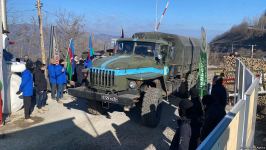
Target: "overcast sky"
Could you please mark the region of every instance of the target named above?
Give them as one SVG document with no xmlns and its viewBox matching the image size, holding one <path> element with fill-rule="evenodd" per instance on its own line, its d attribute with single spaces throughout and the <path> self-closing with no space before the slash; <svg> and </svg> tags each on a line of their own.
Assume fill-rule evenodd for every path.
<svg viewBox="0 0 266 150">
<path fill-rule="evenodd" d="M 59 10 L 66 10 L 72 12 L 76 15 L 80 15 L 84 16 L 87 31 L 115 35 L 119 35 L 121 31 L 120 31 L 123 26 L 126 36 L 131 36 L 132 33 L 140 31 L 150 31 L 154 30 L 154 27 L 156 15 L 156 1 L 158 1 L 158 19 L 159 19 L 168 0 L 42 0 L 43 6 L 43 15 L 47 18 L 49 22 L 53 22 L 54 18 L 54 13 Z M 266 0 L 170 0 L 169 6 L 160 28 L 160 31 L 165 32 L 178 34 L 197 37 L 200 37 L 200 29 L 203 25 L 207 31 L 208 38 L 209 40 L 218 34 L 220 34 L 229 29 L 234 25 L 238 24 L 245 18 L 253 19 L 254 17 L 259 16 L 266 10 Z M 15 15 L 19 15 L 21 22 L 29 22 L 30 18 L 37 15 L 35 4 L 36 0 L 8 0 L 7 8 L 9 16 Z"/>
</svg>

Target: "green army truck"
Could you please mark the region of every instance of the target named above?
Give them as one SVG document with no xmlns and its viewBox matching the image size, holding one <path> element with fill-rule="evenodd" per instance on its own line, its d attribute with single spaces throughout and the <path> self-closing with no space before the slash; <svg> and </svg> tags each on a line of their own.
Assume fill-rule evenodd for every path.
<svg viewBox="0 0 266 150">
<path fill-rule="evenodd" d="M 74 88 L 68 90 L 69 94 L 75 97 L 84 98 L 95 105 L 90 104 L 88 111 L 93 114 L 97 114 L 100 107 L 111 103 L 123 106 L 125 111 L 129 111 L 131 107 L 140 106 L 142 121 L 145 126 L 155 127 L 159 123 L 160 117 L 160 105 L 163 99 L 170 95 L 176 93 L 178 90 L 178 94 L 185 97 L 191 87 L 195 86 L 197 82 L 197 78 L 200 50 L 200 42 L 198 39 L 171 34 L 156 32 L 141 32 L 133 34 L 132 38 L 122 38 L 117 40 L 115 48 L 115 53 L 113 56 L 95 60 L 93 63 L 93 67 L 88 69 L 88 84 L 85 86 Z M 181 86 L 183 82 L 185 86 Z"/>
</svg>

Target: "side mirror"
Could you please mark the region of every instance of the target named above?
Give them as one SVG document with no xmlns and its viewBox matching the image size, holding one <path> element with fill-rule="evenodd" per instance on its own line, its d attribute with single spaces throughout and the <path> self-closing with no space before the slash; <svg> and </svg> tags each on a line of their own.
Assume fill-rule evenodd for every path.
<svg viewBox="0 0 266 150">
<path fill-rule="evenodd" d="M 161 54 L 157 54 L 159 55 L 157 56 L 160 61 L 162 59 L 162 55 Z"/>
</svg>

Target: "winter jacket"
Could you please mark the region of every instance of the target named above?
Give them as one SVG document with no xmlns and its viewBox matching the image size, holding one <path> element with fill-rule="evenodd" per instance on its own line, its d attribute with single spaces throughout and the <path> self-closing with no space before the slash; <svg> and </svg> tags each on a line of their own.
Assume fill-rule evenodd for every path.
<svg viewBox="0 0 266 150">
<path fill-rule="evenodd" d="M 55 69 L 55 65 L 51 64 L 49 65 L 48 66 L 48 70 L 49 82 L 52 84 L 56 84 L 56 78 Z"/>
<path fill-rule="evenodd" d="M 84 72 L 83 74 L 82 70 L 85 69 L 83 65 L 84 64 L 79 64 L 76 66 L 77 74 L 77 82 L 78 84 L 82 84 L 84 77 Z"/>
<path fill-rule="evenodd" d="M 47 90 L 47 81 L 46 81 L 44 72 L 39 68 L 36 68 L 34 72 L 34 82 L 36 90 L 36 92 L 45 91 Z"/>
<path fill-rule="evenodd" d="M 189 115 L 189 119 L 191 119 L 190 125 L 191 127 L 191 136 L 189 150 L 195 150 L 198 146 L 200 144 L 201 130 L 203 123 L 204 114 L 201 102 L 199 97 L 193 97 L 195 98 L 191 98 L 191 103 L 192 101 L 193 105 L 190 109 L 188 114 L 186 115 Z"/>
<path fill-rule="evenodd" d="M 32 96 L 33 94 L 33 78 L 31 73 L 27 68 L 26 70 L 22 72 L 21 76 L 22 80 L 20 85 L 19 90 L 20 91 L 23 93 L 23 96 Z"/>
<path fill-rule="evenodd" d="M 215 84 L 212 88 L 211 94 L 213 98 L 214 99 L 224 108 L 226 107 L 227 101 L 227 92 L 225 88 L 222 84 Z"/>
<path fill-rule="evenodd" d="M 60 65 L 56 65 L 55 67 L 56 77 L 56 83 L 59 84 L 65 84 L 66 82 L 66 75 L 65 68 L 64 67 Z"/>
<path fill-rule="evenodd" d="M 87 68 L 91 68 L 92 66 L 92 61 L 89 59 L 87 59 L 84 63 L 84 67 Z"/>
<path fill-rule="evenodd" d="M 225 110 L 224 110 L 223 106 L 221 106 L 217 101 L 213 101 L 215 102 L 211 104 L 206 106 L 205 113 L 205 117 L 202 129 L 202 138 L 201 136 L 202 141 L 207 137 L 218 124 L 223 118 L 226 114 Z"/>
<path fill-rule="evenodd" d="M 182 117 L 182 118 L 178 120 L 178 126 L 176 130 L 176 132 L 170 146 L 170 150 L 188 150 L 189 148 L 189 144 L 191 136 L 191 133 L 190 120 L 185 117 Z"/>
</svg>

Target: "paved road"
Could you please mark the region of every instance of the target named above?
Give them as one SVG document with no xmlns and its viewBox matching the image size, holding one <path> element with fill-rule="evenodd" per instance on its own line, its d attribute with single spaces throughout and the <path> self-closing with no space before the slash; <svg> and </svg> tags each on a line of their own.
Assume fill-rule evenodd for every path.
<svg viewBox="0 0 266 150">
<path fill-rule="evenodd" d="M 12 121 L 0 129 L 0 134 L 4 135 L 0 140 L 0 150 L 12 150 L 16 149 L 25 150 L 29 150 L 36 149 L 40 150 L 45 149 L 61 149 L 67 150 L 78 149 L 91 149 L 89 150 L 113 149 L 117 150 L 122 149 L 136 150 L 141 149 L 154 149 L 163 150 L 169 149 L 169 145 L 173 137 L 176 124 L 175 119 L 176 121 L 177 112 L 175 108 L 165 102 L 162 108 L 162 118 L 160 124 L 155 128 L 149 128 L 145 127 L 140 124 L 140 118 L 136 115 L 139 111 L 135 110 L 129 113 L 124 113 L 121 108 L 112 106 L 110 111 L 108 112 L 112 119 L 109 119 L 104 115 L 95 116 L 91 115 L 86 112 L 87 105 L 87 101 L 79 99 L 74 101 L 68 96 L 67 100 L 64 100 L 64 104 L 59 104 L 49 99 L 48 102 L 49 111 L 43 114 L 38 114 L 35 109 L 32 116 L 35 122 L 32 124 L 28 124 L 23 121 L 23 112 L 22 110 L 13 114 Z"/>
</svg>

